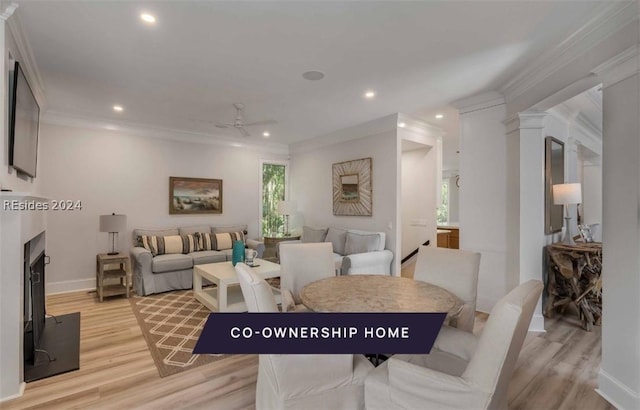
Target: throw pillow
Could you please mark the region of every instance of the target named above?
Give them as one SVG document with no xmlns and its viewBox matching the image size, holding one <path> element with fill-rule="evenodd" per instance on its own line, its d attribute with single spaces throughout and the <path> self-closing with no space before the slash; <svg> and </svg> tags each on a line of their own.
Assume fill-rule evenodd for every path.
<svg viewBox="0 0 640 410">
<path fill-rule="evenodd" d="M 325 242 L 331 242 L 333 245 L 333 249 L 334 253 L 341 255 L 345 255 L 345 244 L 347 231 L 346 229 L 330 227 L 328 230 L 325 240 Z"/>
<path fill-rule="evenodd" d="M 379 249 L 380 243 L 380 235 L 376 234 L 361 234 L 350 232 L 346 233 L 345 251 L 345 255 L 350 255 L 354 254 L 370 252 Z"/>
<path fill-rule="evenodd" d="M 198 242 L 195 235 L 181 235 L 159 236 L 151 236 L 143 235 L 141 238 L 141 242 L 144 248 L 150 251 L 153 256 L 168 254 L 186 254 L 198 249 Z"/>
<path fill-rule="evenodd" d="M 233 241 L 238 240 L 244 241 L 244 235 L 242 231 L 238 232 L 220 233 L 215 234 L 207 233 L 200 233 L 200 250 L 221 250 L 232 249 Z"/>
<path fill-rule="evenodd" d="M 303 226 L 303 232 L 301 240 L 302 243 L 315 243 L 324 242 L 327 234 L 327 228 L 314 228 L 306 226 Z"/>
</svg>

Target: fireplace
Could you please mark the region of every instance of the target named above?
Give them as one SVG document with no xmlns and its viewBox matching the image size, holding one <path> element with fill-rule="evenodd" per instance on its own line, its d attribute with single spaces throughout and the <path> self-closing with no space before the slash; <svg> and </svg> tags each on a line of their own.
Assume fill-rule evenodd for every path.
<svg viewBox="0 0 640 410">
<path fill-rule="evenodd" d="M 24 245 L 24 266 L 23 270 L 24 296 L 23 324 L 24 358 L 25 363 L 35 365 L 39 358 L 35 351 L 44 352 L 41 348 L 41 341 L 46 322 L 45 299 L 45 252 L 39 242 L 44 242 L 44 232 L 32 240 Z"/>
</svg>

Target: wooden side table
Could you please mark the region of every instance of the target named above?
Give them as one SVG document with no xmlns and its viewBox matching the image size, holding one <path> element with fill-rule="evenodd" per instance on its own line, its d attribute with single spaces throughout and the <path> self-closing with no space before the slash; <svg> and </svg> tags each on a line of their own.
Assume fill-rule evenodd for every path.
<svg viewBox="0 0 640 410">
<path fill-rule="evenodd" d="M 301 235 L 295 235 L 285 236 L 281 234 L 266 236 L 263 239 L 265 248 L 262 259 L 273 262 L 279 263 L 279 259 L 277 255 L 277 244 L 284 241 L 300 240 Z"/>
<path fill-rule="evenodd" d="M 102 302 L 104 297 L 124 294 L 129 299 L 131 284 L 131 272 L 129 256 L 124 254 L 109 255 L 107 254 L 97 254 L 96 281 L 96 291 L 100 302 Z M 118 279 L 120 283 L 109 284 L 105 284 L 105 279 Z M 118 268 L 113 268 L 112 265 L 118 265 Z"/>
<path fill-rule="evenodd" d="M 602 260 L 602 243 L 578 243 L 572 246 L 558 243 L 546 246 L 548 268 L 547 285 L 547 299 L 543 308 L 543 312 L 546 317 L 551 317 L 556 310 L 564 311 L 568 304 L 573 304 L 577 307 L 583 327 L 586 331 L 591 331 L 593 325 L 600 325 L 602 312 L 602 282 L 601 278 Z"/>
</svg>

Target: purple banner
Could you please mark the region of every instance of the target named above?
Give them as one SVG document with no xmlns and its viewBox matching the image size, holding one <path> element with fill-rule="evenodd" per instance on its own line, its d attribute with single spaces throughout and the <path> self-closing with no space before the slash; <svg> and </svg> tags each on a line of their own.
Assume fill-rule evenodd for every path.
<svg viewBox="0 0 640 410">
<path fill-rule="evenodd" d="M 423 354 L 429 353 L 446 317 L 445 313 L 240 313 L 213 313 L 209 316 L 193 352 L 195 354 L 224 354 L 234 353 L 265 354 L 369 354 L 378 353 L 393 354 L 400 353 Z"/>
</svg>

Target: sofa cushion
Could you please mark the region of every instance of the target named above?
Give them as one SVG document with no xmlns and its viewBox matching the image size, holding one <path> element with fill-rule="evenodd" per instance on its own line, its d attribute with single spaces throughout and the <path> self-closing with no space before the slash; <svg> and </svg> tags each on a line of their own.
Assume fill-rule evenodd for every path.
<svg viewBox="0 0 640 410">
<path fill-rule="evenodd" d="M 375 251 L 379 249 L 380 235 L 376 233 L 370 233 L 366 234 L 349 231 L 346 235 L 345 250 L 345 254 L 348 255 Z"/>
<path fill-rule="evenodd" d="M 155 273 L 169 272 L 172 271 L 188 269 L 193 267 L 193 259 L 191 256 L 182 254 L 166 254 L 155 256 L 152 260 L 152 272 Z"/>
<path fill-rule="evenodd" d="M 307 226 L 303 226 L 303 232 L 301 240 L 302 243 L 315 243 L 324 242 L 327 235 L 327 228 L 314 228 Z"/>
<path fill-rule="evenodd" d="M 210 226 L 208 225 L 194 225 L 196 226 L 183 227 L 179 228 L 179 233 L 182 235 L 201 233 L 211 233 L 212 231 Z"/>
<path fill-rule="evenodd" d="M 186 254 L 199 248 L 197 237 L 194 235 L 181 235 L 159 236 L 153 236 L 141 235 L 141 243 L 143 247 L 151 252 L 153 256 L 168 254 L 174 254 L 181 253 Z"/>
<path fill-rule="evenodd" d="M 225 255 L 227 261 L 232 261 L 232 258 L 233 250 L 231 249 L 220 250 L 219 252 Z"/>
<path fill-rule="evenodd" d="M 200 250 L 220 250 L 231 249 L 234 241 L 239 240 L 244 241 L 244 236 L 243 232 L 239 231 L 240 232 L 221 233 L 209 234 L 205 233 L 199 235 L 200 239 Z"/>
<path fill-rule="evenodd" d="M 135 246 L 143 246 L 141 241 L 141 237 L 146 235 L 147 236 L 162 236 L 179 235 L 179 228 L 168 228 L 166 229 L 133 229 L 133 239 Z"/>
<path fill-rule="evenodd" d="M 192 252 L 187 255 L 193 257 L 193 265 L 198 265 L 212 263 L 223 262 L 227 261 L 226 256 L 223 252 L 213 250 L 203 251 Z"/>
<path fill-rule="evenodd" d="M 333 245 L 333 252 L 341 255 L 345 255 L 345 249 L 346 235 L 347 231 L 346 229 L 330 227 L 328 230 L 325 240 L 325 242 L 331 242 Z"/>
</svg>

